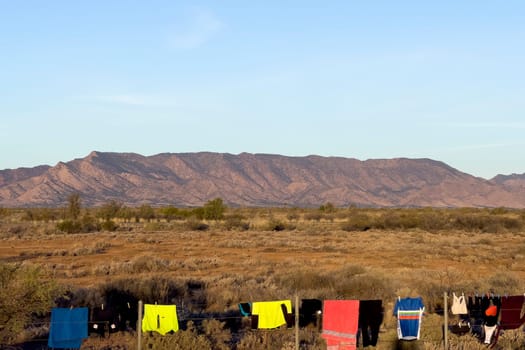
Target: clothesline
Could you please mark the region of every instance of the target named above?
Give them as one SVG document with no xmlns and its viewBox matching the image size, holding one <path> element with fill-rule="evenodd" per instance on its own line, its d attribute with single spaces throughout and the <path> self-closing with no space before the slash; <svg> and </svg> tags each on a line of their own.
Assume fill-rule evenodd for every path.
<svg viewBox="0 0 525 350">
<path fill-rule="evenodd" d="M 421 326 L 422 318 L 425 309 L 423 305 L 421 297 L 413 298 L 403 298 L 397 297 L 394 310 L 399 310 L 398 305 L 402 300 L 406 302 L 417 299 L 421 303 L 416 306 L 412 306 L 393 313 L 397 317 L 398 335 L 399 339 L 419 339 L 419 331 Z M 496 317 L 492 325 L 488 325 L 484 323 L 486 332 L 494 332 L 493 341 L 491 335 L 484 339 L 486 344 L 497 341 L 501 329 L 507 329 L 502 326 L 513 328 L 521 326 L 524 322 L 511 322 L 503 316 L 507 313 L 522 311 L 525 307 L 505 307 L 505 303 L 516 298 L 520 298 L 522 306 L 525 301 L 525 295 L 507 296 L 502 297 L 488 294 L 477 296 L 483 298 L 485 297 L 491 300 L 500 299 L 496 302 L 497 306 L 497 312 L 489 317 Z M 172 306 L 174 318 L 177 325 L 170 331 L 178 331 L 178 322 L 214 320 L 238 320 L 245 319 L 247 316 L 239 315 L 222 315 L 218 312 L 212 312 L 191 316 L 187 315 L 188 311 L 177 312 L 177 304 L 168 305 L 146 304 L 143 309 L 146 310 L 146 305 L 153 307 Z M 36 322 L 32 324 L 33 326 L 50 324 L 50 334 L 52 326 L 78 328 L 79 325 L 91 326 L 97 324 L 109 325 L 112 321 L 104 320 L 99 321 L 90 319 L 82 321 L 72 319 L 68 320 L 53 320 L 52 318 L 51 322 Z M 357 320 L 354 328 L 350 331 L 343 329 L 327 329 L 323 329 L 324 339 L 337 342 L 341 335 L 347 336 L 346 340 L 351 339 L 355 342 L 357 331 Z M 327 313 L 326 306 L 330 302 L 334 302 L 345 303 L 350 301 L 354 302 L 360 302 L 360 300 L 354 300 L 336 299 L 331 301 L 327 300 L 321 301 L 323 304 L 323 310 L 318 314 L 323 316 L 323 327 L 327 325 L 334 314 L 333 311 Z M 287 299 L 286 300 L 267 302 L 254 302 L 249 304 L 255 305 L 259 304 L 261 306 L 266 303 L 275 303 L 280 308 L 275 308 L 273 312 L 282 313 L 281 306 L 285 303 L 289 303 L 287 310 L 283 315 L 290 314 L 293 312 L 291 300 Z M 160 321 L 159 315 L 150 319 L 150 330 L 160 329 L 160 327 L 166 320 Z M 146 319 L 146 314 L 142 319 L 141 312 L 141 301 L 137 310 L 139 315 L 136 320 L 140 323 Z M 66 313 L 77 309 L 88 309 L 88 307 L 82 307 L 78 308 L 59 308 Z M 358 307 L 348 312 L 357 317 L 361 311 Z M 210 305 L 207 303 L 188 303 L 180 302 L 179 305 Z M 298 314 L 300 307 L 297 299 L 294 306 Z M 444 292 L 445 304 L 447 299 L 452 296 L 447 292 Z M 445 306 L 446 310 L 445 314 L 452 312 L 452 307 Z M 507 323 L 498 324 L 499 317 Z M 286 324 L 290 327 L 289 320 L 285 320 L 282 325 Z M 417 328 L 417 332 L 409 328 L 415 325 Z M 476 313 L 478 308 L 482 307 L 482 304 L 476 304 Z M 105 305 L 106 309 L 112 309 L 112 305 Z M 259 315 L 259 323 L 265 316 Z M 301 301 L 310 300 L 319 300 L 317 299 L 301 299 Z M 459 299 L 453 292 L 454 300 Z M 425 341 L 432 342 L 432 339 L 425 339 Z M 381 307 L 381 313 L 384 313 L 384 308 Z M 278 328 L 271 324 L 270 328 Z M 464 293 L 462 293 L 463 300 L 465 303 Z M 130 303 L 127 303 L 128 308 L 131 308 Z M 445 332 L 444 339 L 448 338 Z M 445 327 L 450 326 L 445 322 Z M 371 300 L 361 300 L 362 302 Z M 407 336 L 407 331 L 411 334 Z M 113 329 L 114 332 L 119 329 Z M 336 333 L 337 337 L 333 338 Z M 410 323 L 410 327 L 406 326 Z M 145 331 L 143 327 L 141 331 Z M 230 310 L 229 313 L 235 310 Z M 252 312 L 251 316 L 255 315 Z M 525 318 L 522 319 L 525 323 Z"/>
</svg>

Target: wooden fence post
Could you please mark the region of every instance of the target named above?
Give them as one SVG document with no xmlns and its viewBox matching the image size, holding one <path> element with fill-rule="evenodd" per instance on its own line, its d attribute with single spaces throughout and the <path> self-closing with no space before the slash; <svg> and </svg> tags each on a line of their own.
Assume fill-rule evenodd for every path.
<svg viewBox="0 0 525 350">
<path fill-rule="evenodd" d="M 137 330 L 137 350 L 141 350 L 141 346 L 142 340 L 141 342 L 142 328 L 142 321 L 143 315 L 142 317 L 143 311 L 143 301 L 141 300 L 139 300 L 138 305 L 138 311 Z"/>
<path fill-rule="evenodd" d="M 448 350 L 448 296 L 447 292 L 444 292 L 444 334 L 444 349 L 447 350 Z"/>
<path fill-rule="evenodd" d="M 299 297 L 297 293 L 295 296 L 295 349 L 298 350 L 299 350 L 299 343 L 300 345 L 299 338 Z"/>
</svg>

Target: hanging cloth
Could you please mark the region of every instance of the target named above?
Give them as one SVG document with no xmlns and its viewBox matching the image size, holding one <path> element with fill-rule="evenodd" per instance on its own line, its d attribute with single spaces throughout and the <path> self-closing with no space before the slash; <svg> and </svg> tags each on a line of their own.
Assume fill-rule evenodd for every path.
<svg viewBox="0 0 525 350">
<path fill-rule="evenodd" d="M 525 323 L 525 295 L 517 295 L 515 296 L 501 297 L 500 316 L 500 324 L 497 329 L 496 333 L 494 337 L 496 343 L 499 337 L 500 330 L 507 330 L 519 328 L 523 324 Z"/>
<path fill-rule="evenodd" d="M 453 293 L 453 298 L 451 308 L 451 312 L 456 315 L 461 315 L 468 314 L 467 306 L 465 297 L 463 294 L 459 297 L 454 294 L 456 293 Z"/>
<path fill-rule="evenodd" d="M 525 314 L 523 311 L 525 304 L 525 295 L 519 295 L 515 296 L 501 297 L 501 301 L 500 314 L 501 312 L 500 325 L 501 329 L 514 329 L 518 328 L 525 323 Z"/>
<path fill-rule="evenodd" d="M 80 349 L 81 346 L 84 339 L 88 337 L 88 307 L 83 307 L 81 308 L 53 308 L 51 312 L 51 321 L 48 342 L 48 347 L 60 349 L 68 348 L 73 349 Z"/>
<path fill-rule="evenodd" d="M 357 346 L 357 342 L 356 337 L 358 328 L 359 314 L 359 300 L 325 300 L 323 304 L 323 327 L 322 336 L 325 340 L 327 344 L 327 350 L 355 350 Z"/>
<path fill-rule="evenodd" d="M 363 347 L 374 346 L 374 348 L 377 344 L 380 327 L 383 320 L 383 311 L 382 300 L 360 300 L 359 307 L 359 326 L 361 333 L 362 343 Z"/>
<path fill-rule="evenodd" d="M 292 311 L 291 300 L 282 300 L 278 301 L 253 302 L 252 305 L 251 315 L 258 315 L 258 324 L 257 328 L 262 329 L 270 329 L 279 327 L 283 325 L 287 324 L 285 316 L 283 312 L 281 305 L 284 305 L 286 310 L 289 315 Z"/>
<path fill-rule="evenodd" d="M 245 302 L 247 303 L 240 303 L 238 304 L 240 312 L 242 316 L 251 316 L 251 303 L 249 302 Z"/>
<path fill-rule="evenodd" d="M 162 305 L 144 304 L 144 316 L 142 322 L 142 331 L 144 332 L 151 331 L 159 332 L 162 336 L 171 331 L 176 332 L 179 328 L 177 314 L 175 305 Z"/>
<path fill-rule="evenodd" d="M 417 297 L 415 298 L 408 298 L 398 299 L 395 305 L 393 314 L 397 317 L 397 325 L 398 339 L 403 340 L 414 340 L 419 339 L 422 318 L 425 308 L 421 299 L 423 298 Z"/>
</svg>

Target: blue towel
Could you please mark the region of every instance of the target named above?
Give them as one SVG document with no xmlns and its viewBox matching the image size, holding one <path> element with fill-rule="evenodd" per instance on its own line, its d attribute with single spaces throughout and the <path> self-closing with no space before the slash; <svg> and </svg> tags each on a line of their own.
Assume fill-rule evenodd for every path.
<svg viewBox="0 0 525 350">
<path fill-rule="evenodd" d="M 50 331 L 48 341 L 48 347 L 61 349 L 65 348 L 80 349 L 83 339 L 88 338 L 88 307 L 82 308 L 53 308 L 51 312 L 51 320 Z"/>
</svg>

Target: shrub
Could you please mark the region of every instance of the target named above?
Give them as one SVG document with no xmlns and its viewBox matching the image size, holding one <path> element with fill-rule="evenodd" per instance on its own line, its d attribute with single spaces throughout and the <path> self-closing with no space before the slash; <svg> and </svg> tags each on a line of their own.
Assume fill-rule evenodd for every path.
<svg viewBox="0 0 525 350">
<path fill-rule="evenodd" d="M 319 222 L 322 219 L 324 215 L 321 213 L 316 212 L 312 213 L 308 213 L 304 215 L 304 219 L 310 221 L 315 221 Z"/>
<path fill-rule="evenodd" d="M 80 224 L 81 226 L 81 232 L 89 233 L 90 232 L 99 231 L 100 227 L 95 218 L 88 214 L 87 214 L 82 217 L 82 219 Z"/>
<path fill-rule="evenodd" d="M 143 339 L 143 349 L 159 349 L 182 350 L 194 349 L 205 350 L 212 350 L 212 345 L 206 337 L 205 335 L 200 335 L 194 325 L 193 322 L 189 321 L 186 330 L 180 330 L 172 334 L 167 334 L 163 336 L 154 332 L 146 333 Z"/>
<path fill-rule="evenodd" d="M 223 219 L 226 208 L 221 198 L 216 198 L 212 200 L 207 202 L 203 207 L 203 219 L 210 220 L 219 220 Z"/>
<path fill-rule="evenodd" d="M 210 319 L 202 321 L 202 328 L 206 337 L 214 350 L 227 350 L 231 348 L 229 344 L 231 341 L 231 334 L 229 330 L 225 329 L 225 323 L 214 319 Z"/>
<path fill-rule="evenodd" d="M 209 227 L 210 226 L 199 220 L 192 219 L 188 220 L 186 224 L 188 229 L 190 230 L 197 231 L 204 231 L 208 230 Z"/>
<path fill-rule="evenodd" d="M 161 214 L 166 220 L 168 223 L 172 220 L 181 220 L 185 218 L 184 212 L 181 211 L 177 208 L 173 206 L 169 206 L 160 210 Z"/>
<path fill-rule="evenodd" d="M 299 220 L 301 216 L 300 215 L 299 213 L 293 212 L 288 214 L 286 215 L 288 216 L 286 216 L 289 221 L 295 221 Z"/>
<path fill-rule="evenodd" d="M 295 225 L 289 224 L 288 225 L 278 219 L 272 218 L 270 219 L 269 219 L 266 226 L 266 230 L 273 231 L 278 231 L 291 230 L 295 229 Z"/>
<path fill-rule="evenodd" d="M 56 224 L 57 229 L 63 232 L 68 233 L 78 233 L 82 231 L 82 227 L 81 223 L 75 220 L 66 219 Z"/>
<path fill-rule="evenodd" d="M 118 229 L 118 225 L 112 220 L 105 220 L 101 225 L 102 230 L 108 231 L 112 232 Z"/>
<path fill-rule="evenodd" d="M 224 225 L 225 229 L 230 230 L 238 229 L 239 230 L 244 231 L 249 230 L 250 226 L 250 224 L 244 220 L 244 218 L 240 215 L 233 215 L 226 217 Z"/>
<path fill-rule="evenodd" d="M 346 222 L 341 225 L 342 230 L 351 232 L 352 231 L 366 231 L 370 229 L 372 227 L 372 223 L 370 218 L 365 214 L 355 214 L 350 217 Z"/>
<path fill-rule="evenodd" d="M 320 206 L 319 210 L 323 212 L 330 213 L 331 213 L 335 212 L 335 208 L 333 204 L 329 202 L 328 202 L 325 204 Z"/>
<path fill-rule="evenodd" d="M 101 218 L 107 221 L 117 217 L 120 210 L 123 206 L 123 204 L 114 200 L 112 200 L 99 207 L 96 214 L 97 218 Z"/>
<path fill-rule="evenodd" d="M 0 326 L 0 343 L 3 344 L 9 344 L 15 341 L 19 335 L 31 322 L 33 317 L 46 314 L 51 308 L 55 297 L 59 294 L 59 290 L 55 282 L 44 275 L 43 271 L 39 267 L 0 263 Z"/>
</svg>

